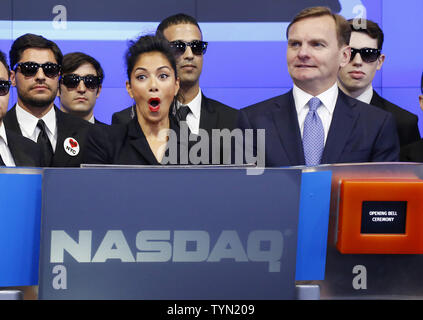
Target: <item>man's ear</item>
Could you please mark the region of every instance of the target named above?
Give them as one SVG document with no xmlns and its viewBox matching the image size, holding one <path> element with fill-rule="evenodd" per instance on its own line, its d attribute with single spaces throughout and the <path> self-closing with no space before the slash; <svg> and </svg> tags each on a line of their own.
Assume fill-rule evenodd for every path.
<svg viewBox="0 0 423 320">
<path fill-rule="evenodd" d="M 419 95 L 419 102 L 421 110 L 423 111 L 423 94 L 421 95 Z"/>
<path fill-rule="evenodd" d="M 350 61 L 351 55 L 351 47 L 349 46 L 344 46 L 341 50 L 341 57 L 340 66 L 341 68 L 346 66 Z"/>
<path fill-rule="evenodd" d="M 386 57 L 384 54 L 381 54 L 377 60 L 377 70 L 380 70 L 381 69 Z"/>
<path fill-rule="evenodd" d="M 15 71 L 11 70 L 10 80 L 12 84 L 12 86 L 16 87 L 16 75 Z"/>
<path fill-rule="evenodd" d="M 98 98 L 100 94 L 102 87 L 102 85 L 100 85 L 97 91 L 96 98 Z"/>
</svg>

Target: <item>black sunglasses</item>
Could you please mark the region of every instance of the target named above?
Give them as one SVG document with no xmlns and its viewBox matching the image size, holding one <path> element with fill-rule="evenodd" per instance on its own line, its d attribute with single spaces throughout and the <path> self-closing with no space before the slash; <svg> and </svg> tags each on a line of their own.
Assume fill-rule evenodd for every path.
<svg viewBox="0 0 423 320">
<path fill-rule="evenodd" d="M 92 75 L 82 76 L 80 76 L 76 74 L 68 74 L 61 77 L 61 81 L 68 89 L 72 89 L 76 88 L 79 84 L 81 80 L 83 81 L 86 88 L 91 89 L 98 89 L 101 83 L 101 77 Z"/>
<path fill-rule="evenodd" d="M 17 63 L 14 67 L 13 69 L 16 73 L 16 68 L 17 70 L 18 66 L 21 72 L 24 76 L 29 77 L 35 76 L 41 66 L 45 75 L 46 76 L 50 78 L 54 78 L 55 77 L 59 74 L 61 69 L 60 65 L 54 63 L 48 62 L 43 64 L 39 64 L 34 62 L 25 62 L 21 63 Z"/>
<path fill-rule="evenodd" d="M 170 46 L 175 50 L 177 54 L 183 54 L 185 51 L 187 46 L 191 47 L 193 54 L 198 55 L 205 54 L 207 49 L 208 42 L 198 40 L 194 40 L 190 42 L 186 42 L 181 40 L 178 40 L 170 42 Z"/>
<path fill-rule="evenodd" d="M 352 61 L 357 53 L 359 53 L 361 57 L 361 58 L 364 62 L 369 63 L 373 62 L 377 60 L 381 54 L 381 50 L 380 49 L 370 48 L 363 48 L 359 49 L 351 48 L 351 57 L 350 61 Z"/>
<path fill-rule="evenodd" d="M 5 80 L 0 80 L 0 96 L 4 96 L 8 94 L 11 85 L 11 81 Z"/>
</svg>

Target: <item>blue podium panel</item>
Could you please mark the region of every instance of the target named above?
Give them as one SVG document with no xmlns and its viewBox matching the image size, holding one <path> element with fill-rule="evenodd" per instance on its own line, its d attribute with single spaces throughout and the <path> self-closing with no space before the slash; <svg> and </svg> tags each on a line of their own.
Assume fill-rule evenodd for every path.
<svg viewBox="0 0 423 320">
<path fill-rule="evenodd" d="M 38 270 L 39 250 L 41 203 L 42 170 L 36 169 L 0 168 L 0 244 L 0 287 L 11 286 L 21 286 L 36 285 L 38 282 Z"/>
<path fill-rule="evenodd" d="M 330 202 L 332 171 L 321 171 L 319 172 L 303 172 L 301 187 L 301 196 L 299 214 L 297 254 L 296 280 L 324 280 L 327 251 L 327 242 L 329 218 Z"/>
<path fill-rule="evenodd" d="M 245 169 L 211 169 L 165 168 L 131 169 L 46 169 L 44 174 L 39 293 L 39 299 L 286 299 L 294 299 L 297 233 L 301 177 L 301 169 L 268 169 L 261 175 L 247 175 Z"/>
</svg>

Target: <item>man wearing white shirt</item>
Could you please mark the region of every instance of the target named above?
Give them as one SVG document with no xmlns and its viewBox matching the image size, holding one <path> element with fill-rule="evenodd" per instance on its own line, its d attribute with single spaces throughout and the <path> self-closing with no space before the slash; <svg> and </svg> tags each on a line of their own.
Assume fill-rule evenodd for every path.
<svg viewBox="0 0 423 320">
<path fill-rule="evenodd" d="M 83 149 L 87 132 L 90 125 L 85 121 L 62 112 L 54 106 L 54 100 L 58 91 L 60 71 L 63 55 L 55 43 L 38 35 L 26 34 L 14 40 L 9 54 L 12 67 L 11 76 L 11 84 L 16 87 L 18 99 L 16 105 L 9 110 L 4 118 L 5 127 L 19 135 L 31 139 L 39 145 L 45 166 L 65 167 L 70 166 L 79 166 L 82 160 Z"/>
<path fill-rule="evenodd" d="M 381 51 L 383 45 L 384 35 L 378 24 L 370 20 L 363 20 L 358 29 L 354 28 L 354 20 L 349 20 L 351 31 L 350 45 L 352 53 L 350 62 L 340 70 L 338 77 L 339 86 L 342 91 L 352 97 L 364 102 L 378 107 L 391 113 L 395 119 L 401 147 L 420 140 L 420 133 L 418 127 L 418 117 L 414 114 L 388 101 L 377 94 L 372 85 L 372 82 L 377 71 L 381 69 L 386 57 Z"/>
<path fill-rule="evenodd" d="M 180 13 L 166 18 L 159 25 L 155 34 L 162 36 L 168 40 L 175 51 L 177 62 L 177 72 L 180 79 L 180 90 L 178 95 L 177 108 L 183 105 L 189 107 L 189 111 L 183 120 L 186 120 L 191 133 L 198 134 L 200 128 L 206 130 L 211 137 L 212 129 L 222 129 L 226 128 L 230 130 L 235 128 L 237 114 L 237 110 L 215 100 L 209 98 L 204 95 L 200 87 L 200 78 L 202 71 L 204 55 L 207 49 L 208 43 L 203 41 L 201 29 L 196 19 L 188 15 Z M 131 107 L 115 113 L 112 115 L 112 124 L 126 123 L 135 115 Z"/>
<path fill-rule="evenodd" d="M 231 130 L 235 129 L 238 110 L 228 106 L 220 102 L 205 96 L 200 87 L 200 79 L 202 71 L 204 57 L 209 42 L 203 41 L 202 33 L 199 25 L 195 18 L 185 14 L 181 13 L 166 17 L 159 25 L 155 35 L 163 37 L 170 42 L 176 56 L 177 68 L 177 74 L 180 80 L 180 89 L 177 96 L 172 113 L 180 121 L 186 121 L 188 127 L 191 133 L 197 135 L 201 134 L 201 139 L 208 138 L 209 153 L 209 164 L 227 164 L 230 160 L 224 157 L 225 154 L 229 154 L 230 146 L 224 144 L 221 137 L 219 148 L 217 148 L 217 139 L 212 139 L 212 134 L 214 129 L 221 130 L 226 129 Z M 127 123 L 135 116 L 134 107 L 132 106 L 121 111 L 114 113 L 112 117 L 112 124 Z"/>
<path fill-rule="evenodd" d="M 10 74 L 9 65 L 8 67 L 4 53 L 0 51 L 0 166 L 14 167 L 17 166 L 25 166 L 38 167 L 42 165 L 40 150 L 36 144 L 30 140 L 5 129 L 5 127 L 2 120 L 7 110 L 9 98 L 9 91 L 11 84 L 9 80 Z"/>
<path fill-rule="evenodd" d="M 391 114 L 351 98 L 337 88 L 337 77 L 339 69 L 348 64 L 350 57 L 349 39 L 350 35 L 350 27 L 344 18 L 323 7 L 304 8 L 293 20 L 287 28 L 288 47 L 286 57 L 289 72 L 294 84 L 292 90 L 285 94 L 259 103 L 240 110 L 238 124 L 241 129 L 265 129 L 265 166 L 291 166 L 302 165 L 313 166 L 321 164 L 381 161 L 398 161 L 399 147 L 394 119 Z M 257 152 L 257 146 L 253 145 L 253 152 Z"/>
<path fill-rule="evenodd" d="M 100 94 L 104 77 L 104 72 L 99 62 L 94 58 L 86 54 L 79 52 L 74 52 L 64 55 L 63 60 L 59 91 L 60 97 L 60 109 L 64 112 L 79 117 L 92 123 L 103 124 L 94 117 L 94 109 L 96 101 Z"/>
</svg>

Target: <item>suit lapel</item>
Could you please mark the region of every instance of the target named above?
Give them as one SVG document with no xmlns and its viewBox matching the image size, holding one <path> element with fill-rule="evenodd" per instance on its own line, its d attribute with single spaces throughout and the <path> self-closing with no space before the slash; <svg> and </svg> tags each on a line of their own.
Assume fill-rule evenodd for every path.
<svg viewBox="0 0 423 320">
<path fill-rule="evenodd" d="M 349 137 L 357 119 L 357 115 L 352 111 L 357 102 L 355 99 L 349 98 L 340 90 L 339 91 L 338 96 L 326 142 L 322 157 L 321 163 L 336 163 L 345 147 Z"/>
<path fill-rule="evenodd" d="M 207 97 L 206 97 L 202 94 L 201 110 L 200 117 L 200 123 L 199 127 L 211 133 L 211 129 L 218 128 L 217 124 L 218 122 L 218 114 L 213 107 L 208 101 Z"/>
<path fill-rule="evenodd" d="M 26 151 L 20 143 L 18 139 L 19 135 L 14 135 L 13 132 L 7 132 L 10 130 L 7 130 L 6 133 L 8 141 L 8 146 L 13 157 L 16 166 L 37 166 L 34 160 L 34 155 L 30 155 L 26 153 Z"/>
<path fill-rule="evenodd" d="M 286 154 L 291 164 L 305 164 L 301 135 L 298 123 L 298 118 L 293 97 L 292 90 L 289 92 L 281 96 L 280 99 L 275 102 L 275 107 L 271 112 L 271 116 L 274 122 L 274 125 Z"/>
<path fill-rule="evenodd" d="M 384 105 L 384 100 L 379 96 L 375 90 L 373 90 L 373 93 L 372 98 L 370 102 L 371 105 L 376 106 L 384 110 L 386 110 L 385 103 Z"/>
<path fill-rule="evenodd" d="M 5 128 L 14 132 L 18 134 L 22 135 L 22 132 L 19 125 L 16 114 L 16 103 L 6 114 L 4 118 L 4 120 Z"/>
<path fill-rule="evenodd" d="M 144 162 L 155 165 L 159 165 L 159 164 L 152 151 L 142 131 L 137 122 L 137 118 L 131 120 L 128 124 L 128 134 L 130 145 L 134 148 L 138 155 L 142 157 Z"/>
<path fill-rule="evenodd" d="M 64 119 L 63 114 L 56 106 L 54 106 L 56 117 L 57 138 L 56 149 L 51 163 L 60 163 L 60 166 L 67 166 L 68 162 L 74 157 L 69 156 L 65 151 L 63 143 L 67 137 L 71 137 L 75 138 L 75 128 L 69 127 L 66 123 Z"/>
</svg>

